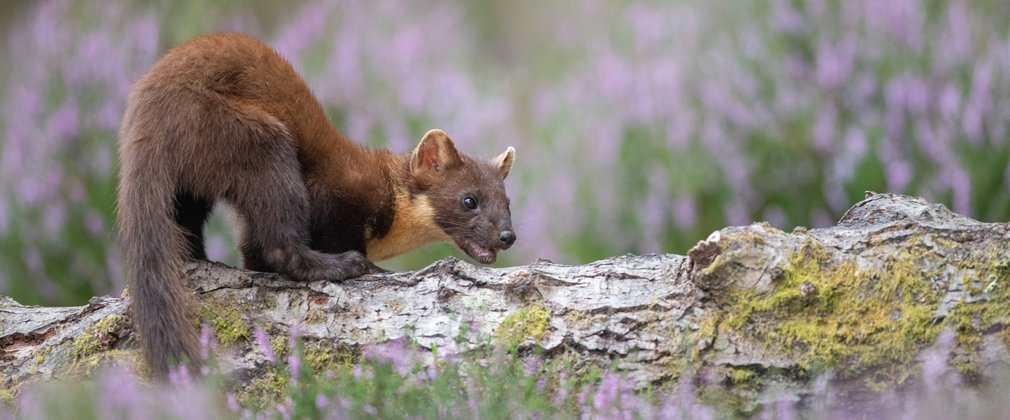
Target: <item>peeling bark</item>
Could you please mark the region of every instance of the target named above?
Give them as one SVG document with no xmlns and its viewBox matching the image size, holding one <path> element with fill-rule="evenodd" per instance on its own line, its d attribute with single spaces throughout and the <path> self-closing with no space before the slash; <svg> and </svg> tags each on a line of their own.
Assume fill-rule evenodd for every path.
<svg viewBox="0 0 1010 420">
<path fill-rule="evenodd" d="M 1010 227 L 1004 223 L 982 223 L 953 213 L 941 205 L 906 196 L 868 193 L 867 198 L 853 206 L 834 228 L 796 229 L 790 234 L 763 224 L 721 229 L 690 250 L 687 256 L 670 255 L 620 256 L 574 267 L 543 261 L 513 268 L 482 268 L 450 257 L 419 271 L 374 275 L 339 283 L 292 281 L 278 275 L 240 270 L 213 263 L 192 263 L 185 269 L 206 321 L 214 325 L 225 350 L 220 361 L 226 371 L 253 372 L 265 359 L 251 335 L 251 328 L 260 327 L 272 335 L 287 334 L 296 323 L 302 336 L 328 346 L 354 348 L 408 336 L 423 348 L 444 347 L 462 337 L 464 350 L 496 341 L 541 348 L 550 357 L 568 356 L 586 364 L 624 371 L 637 385 L 664 388 L 682 378 L 698 378 L 698 393 L 725 392 L 748 404 L 782 391 L 802 398 L 815 377 L 826 372 L 858 391 L 903 386 L 916 378 L 923 355 L 944 331 L 956 336 L 947 367 L 977 381 L 984 380 L 992 367 L 1009 363 L 1007 317 L 1010 312 Z M 0 298 L 0 369 L 4 374 L 3 388 L 14 389 L 23 381 L 48 379 L 88 370 L 108 358 L 135 364 L 134 339 L 127 319 L 128 299 L 101 296 L 80 307 L 51 308 L 23 306 L 8 298 Z M 851 314 L 837 296 L 859 296 Z M 883 310 L 894 322 L 872 318 Z M 837 333 L 822 334 L 819 329 L 837 329 Z M 535 320 L 515 320 L 536 313 Z"/>
</svg>

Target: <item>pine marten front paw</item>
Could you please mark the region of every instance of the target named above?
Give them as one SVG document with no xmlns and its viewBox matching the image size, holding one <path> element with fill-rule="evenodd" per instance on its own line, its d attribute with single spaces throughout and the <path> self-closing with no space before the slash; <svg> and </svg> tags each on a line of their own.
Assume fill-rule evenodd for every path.
<svg viewBox="0 0 1010 420">
<path fill-rule="evenodd" d="M 376 272 L 383 269 L 376 266 L 364 255 L 357 251 L 348 251 L 340 254 L 331 255 L 333 259 L 332 263 L 334 276 L 329 281 L 337 282 L 357 277 Z"/>
<path fill-rule="evenodd" d="M 378 274 L 376 275 L 385 274 L 389 274 L 394 272 L 395 271 L 385 269 L 373 263 L 372 262 L 369 272 L 365 274 Z"/>
</svg>

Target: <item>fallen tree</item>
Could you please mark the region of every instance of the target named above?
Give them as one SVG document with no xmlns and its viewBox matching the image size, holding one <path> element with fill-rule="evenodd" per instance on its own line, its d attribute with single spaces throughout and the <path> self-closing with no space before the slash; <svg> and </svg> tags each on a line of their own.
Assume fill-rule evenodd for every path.
<svg viewBox="0 0 1010 420">
<path fill-rule="evenodd" d="M 773 397 L 804 398 L 816 377 L 830 376 L 841 394 L 894 390 L 916 381 L 924 356 L 942 336 L 950 338 L 942 351 L 945 368 L 973 383 L 984 383 L 996 367 L 1010 363 L 1007 317 L 1010 312 L 1010 224 L 983 223 L 955 214 L 941 205 L 906 196 L 868 193 L 866 199 L 853 206 L 833 228 L 781 231 L 763 223 L 719 229 L 684 255 L 620 256 L 578 266 L 559 265 L 543 260 L 527 266 L 485 269 L 450 257 L 419 271 L 373 275 L 341 283 L 298 283 L 274 274 L 248 272 L 213 263 L 192 263 L 186 271 L 205 323 L 211 326 L 222 347 L 221 367 L 239 378 L 253 378 L 266 357 L 253 338 L 253 328 L 260 328 L 273 337 L 285 337 L 296 324 L 312 363 L 346 363 L 362 346 L 406 337 L 423 349 L 460 346 L 463 351 L 494 343 L 527 352 L 540 351 L 549 358 L 568 358 L 573 366 L 622 371 L 639 386 L 662 390 L 689 381 L 697 393 L 729 398 L 742 410 Z M 0 298 L 0 370 L 4 375 L 3 389 L 16 390 L 24 381 L 53 379 L 77 372 L 87 373 L 102 362 L 136 363 L 135 340 L 128 317 L 129 298 L 97 297 L 84 306 L 56 308 L 23 306 L 8 298 Z"/>
</svg>

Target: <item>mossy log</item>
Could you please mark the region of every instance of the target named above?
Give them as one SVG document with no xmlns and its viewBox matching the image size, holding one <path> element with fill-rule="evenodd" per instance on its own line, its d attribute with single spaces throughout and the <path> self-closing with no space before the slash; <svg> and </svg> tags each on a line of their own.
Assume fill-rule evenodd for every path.
<svg viewBox="0 0 1010 420">
<path fill-rule="evenodd" d="M 240 378 L 255 378 L 266 357 L 253 338 L 253 328 L 263 328 L 277 343 L 297 325 L 313 365 L 350 363 L 363 345 L 407 337 L 422 350 L 459 346 L 463 351 L 494 344 L 568 360 L 572 369 L 620 370 L 640 386 L 661 390 L 690 378 L 701 396 L 732 400 L 745 407 L 770 398 L 804 398 L 816 377 L 831 377 L 842 392 L 874 392 L 901 388 L 918 379 L 924 354 L 943 336 L 953 338 L 943 352 L 947 369 L 975 383 L 983 383 L 995 368 L 1010 363 L 1010 333 L 1006 327 L 1010 304 L 1010 224 L 983 223 L 955 214 L 941 205 L 902 195 L 869 193 L 832 228 L 782 231 L 763 223 L 718 230 L 684 255 L 621 256 L 575 267 L 543 261 L 513 268 L 482 268 L 450 257 L 419 271 L 374 275 L 339 283 L 291 281 L 279 275 L 244 271 L 213 263 L 192 263 L 186 271 L 204 322 L 216 332 L 222 368 Z M 104 361 L 136 363 L 135 338 L 128 319 L 129 298 L 99 297 L 82 307 L 52 308 L 23 306 L 9 299 L 0 300 L 0 368 L 7 391 L 23 382 L 89 372 Z"/>
</svg>

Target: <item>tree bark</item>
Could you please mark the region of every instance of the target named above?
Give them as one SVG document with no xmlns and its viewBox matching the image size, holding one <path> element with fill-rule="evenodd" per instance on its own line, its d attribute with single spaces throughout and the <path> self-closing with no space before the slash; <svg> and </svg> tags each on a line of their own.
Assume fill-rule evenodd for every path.
<svg viewBox="0 0 1010 420">
<path fill-rule="evenodd" d="M 843 392 L 871 392 L 904 387 L 918 379 L 925 356 L 940 351 L 945 370 L 974 382 L 984 382 L 994 366 L 1007 364 L 1010 339 L 1006 324 L 1010 308 L 1010 227 L 1004 223 L 982 223 L 953 213 L 943 206 L 907 196 L 867 193 L 867 198 L 853 206 L 834 227 L 784 232 L 762 223 L 718 230 L 684 255 L 619 256 L 575 267 L 543 261 L 511 268 L 482 268 L 450 257 L 419 271 L 366 276 L 340 283 L 290 281 L 281 275 L 251 272 L 205 262 L 189 264 L 185 270 L 204 321 L 212 326 L 221 344 L 220 364 L 226 372 L 255 372 L 266 358 L 252 334 L 259 327 L 274 337 L 287 335 L 295 326 L 310 346 L 336 352 L 407 337 L 423 349 L 460 347 L 463 351 L 492 343 L 524 349 L 541 349 L 547 357 L 566 357 L 580 365 L 622 371 L 640 387 L 664 388 L 689 378 L 699 395 L 730 396 L 745 407 L 775 395 L 801 398 L 809 393 L 815 378 L 828 374 Z M 136 364 L 135 342 L 128 316 L 129 298 L 97 297 L 84 306 L 57 308 L 23 306 L 8 298 L 0 298 L 0 369 L 4 374 L 3 388 L 15 389 L 25 381 L 62 377 L 71 372 L 87 372 L 107 360 Z"/>
</svg>

